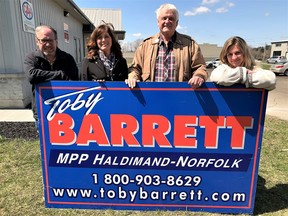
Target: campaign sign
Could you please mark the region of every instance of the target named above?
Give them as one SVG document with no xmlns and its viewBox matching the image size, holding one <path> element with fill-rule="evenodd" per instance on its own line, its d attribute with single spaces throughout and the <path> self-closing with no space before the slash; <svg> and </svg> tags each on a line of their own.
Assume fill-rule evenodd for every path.
<svg viewBox="0 0 288 216">
<path fill-rule="evenodd" d="M 136 88 L 131 89 L 123 82 L 76 82 L 53 81 L 37 85 L 36 99 L 38 108 L 40 141 L 41 146 L 45 200 L 46 207 L 55 208 L 70 208 L 140 210 L 170 210 L 201 211 L 225 213 L 253 213 L 261 145 L 267 98 L 267 91 L 263 89 L 245 88 L 241 85 L 222 87 L 209 82 L 194 90 L 186 83 L 151 83 L 138 82 Z"/>
</svg>

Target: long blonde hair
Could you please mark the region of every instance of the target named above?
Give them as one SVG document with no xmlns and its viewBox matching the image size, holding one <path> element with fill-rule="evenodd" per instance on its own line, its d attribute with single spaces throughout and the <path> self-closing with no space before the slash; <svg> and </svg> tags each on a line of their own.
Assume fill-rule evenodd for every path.
<svg viewBox="0 0 288 216">
<path fill-rule="evenodd" d="M 227 57 L 228 51 L 229 50 L 231 46 L 237 45 L 237 46 L 240 50 L 244 58 L 243 67 L 245 67 L 248 69 L 253 70 L 253 69 L 256 64 L 254 59 L 250 51 L 249 47 L 245 41 L 245 40 L 238 36 L 233 36 L 226 41 L 220 53 L 220 59 L 222 62 L 222 63 L 226 64 L 231 67 L 233 65 L 230 65 L 230 64 Z"/>
</svg>

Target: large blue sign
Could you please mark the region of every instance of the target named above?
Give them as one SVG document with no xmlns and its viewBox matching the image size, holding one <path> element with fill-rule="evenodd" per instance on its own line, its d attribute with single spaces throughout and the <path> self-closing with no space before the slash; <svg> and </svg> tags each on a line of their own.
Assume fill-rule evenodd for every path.
<svg viewBox="0 0 288 216">
<path fill-rule="evenodd" d="M 38 110 L 45 198 L 46 207 L 65 208 L 124 209 L 147 210 L 184 210 L 229 213 L 253 213 L 260 153 L 267 98 L 267 91 L 263 89 L 245 88 L 241 85 L 230 87 L 222 87 L 209 82 L 194 91 L 187 83 L 138 83 L 137 88 L 131 89 L 123 82 L 68 82 L 54 81 L 37 85 L 36 97 Z"/>
</svg>

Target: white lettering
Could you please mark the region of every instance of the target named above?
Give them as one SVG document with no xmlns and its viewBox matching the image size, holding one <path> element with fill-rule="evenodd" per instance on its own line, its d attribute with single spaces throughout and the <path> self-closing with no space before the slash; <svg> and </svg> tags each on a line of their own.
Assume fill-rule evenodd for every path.
<svg viewBox="0 0 288 216">
<path fill-rule="evenodd" d="M 87 109 L 85 113 L 87 116 L 100 100 L 104 99 L 104 97 L 101 97 L 102 93 L 101 92 L 95 93 L 97 94 L 93 93 L 92 94 L 88 96 L 88 100 L 84 101 L 86 100 L 81 99 L 85 92 L 87 92 L 102 88 L 99 86 L 91 88 L 66 94 L 55 97 L 49 99 L 44 101 L 44 104 L 47 105 L 53 104 L 52 109 L 51 107 L 47 115 L 47 119 L 48 121 L 52 120 L 54 116 L 56 111 L 59 113 L 63 113 L 65 110 L 70 108 L 73 111 L 80 110 L 83 106 Z M 74 101 L 71 101 L 71 99 L 65 99 L 65 100 L 61 102 L 61 99 L 72 96 L 73 95 L 77 95 L 77 96 Z"/>
</svg>

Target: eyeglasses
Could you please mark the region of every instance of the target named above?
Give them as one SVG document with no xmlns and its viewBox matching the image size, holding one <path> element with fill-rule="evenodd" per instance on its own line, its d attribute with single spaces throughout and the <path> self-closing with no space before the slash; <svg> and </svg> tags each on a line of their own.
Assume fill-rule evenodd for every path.
<svg viewBox="0 0 288 216">
<path fill-rule="evenodd" d="M 54 42 L 56 40 L 54 39 L 41 39 L 37 38 L 38 42 L 41 44 L 45 44 L 50 43 L 50 44 Z"/>
</svg>

